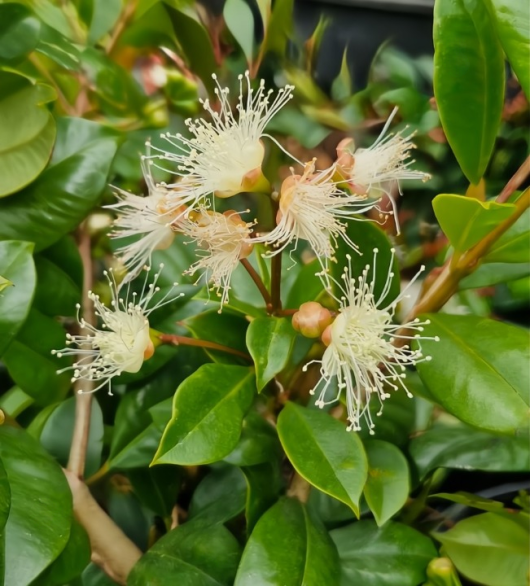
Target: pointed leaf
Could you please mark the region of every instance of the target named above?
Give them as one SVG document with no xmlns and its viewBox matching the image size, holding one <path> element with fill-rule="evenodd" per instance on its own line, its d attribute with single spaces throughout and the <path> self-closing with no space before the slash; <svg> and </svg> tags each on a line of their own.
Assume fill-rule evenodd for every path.
<svg viewBox="0 0 530 586">
<path fill-rule="evenodd" d="M 247 332 L 247 346 L 256 366 L 256 382 L 259 393 L 267 383 L 286 366 L 295 340 L 296 334 L 289 320 L 285 318 L 266 317 L 254 319 L 249 326 Z"/>
<path fill-rule="evenodd" d="M 477 185 L 483 175 L 490 159 L 501 118 L 504 99 L 504 57 L 485 3 L 480 0 L 437 0 L 435 4 L 433 33 L 435 49 L 434 66 L 434 88 L 436 101 L 442 125 L 451 147 L 464 173 L 471 182 Z"/>
<path fill-rule="evenodd" d="M 370 440 L 365 442 L 365 448 L 368 459 L 368 476 L 364 491 L 365 498 L 376 520 L 378 527 L 382 525 L 403 507 L 408 497 L 410 488 L 408 462 L 400 449 L 389 443 L 378 440 Z"/>
<path fill-rule="evenodd" d="M 367 476 L 368 467 L 367 460 L 362 443 L 357 434 L 347 432 L 344 424 L 322 411 L 305 408 L 288 401 L 278 419 L 278 431 L 281 442 L 289 459 L 299 474 L 320 490 L 347 504 L 359 516 L 359 501 Z"/>
<path fill-rule="evenodd" d="M 530 418 L 528 389 L 530 385 L 530 372 L 527 367 L 530 359 L 530 340 L 525 329 L 495 321 L 474 316 L 462 316 L 439 314 L 428 315 L 431 323 L 425 326 L 424 336 L 441 338 L 439 342 L 429 340 L 422 342 L 422 353 L 432 356 L 432 360 L 418 363 L 418 371 L 428 390 L 443 407 L 463 421 L 482 429 L 512 434 L 516 429 L 527 426 Z"/>
<path fill-rule="evenodd" d="M 309 586 L 339 586 L 339 573 L 337 552 L 326 531 L 320 524 L 311 518 L 305 506 L 297 500 L 283 498 L 263 515 L 256 525 L 246 545 L 237 574 L 234 586 L 277 586 L 298 586 L 302 584 Z"/>
<path fill-rule="evenodd" d="M 165 430 L 153 463 L 167 463 L 185 465 L 198 465 L 217 461 L 229 454 L 237 444 L 241 433 L 242 420 L 254 397 L 254 374 L 250 368 L 218 364 L 206 364 L 201 367 L 180 385 L 174 397 L 172 417 Z"/>
<path fill-rule="evenodd" d="M 227 26 L 241 48 L 246 58 L 247 63 L 250 65 L 252 62 L 254 43 L 254 18 L 251 9 L 245 0 L 227 0 L 223 9 L 223 15 Z"/>
</svg>

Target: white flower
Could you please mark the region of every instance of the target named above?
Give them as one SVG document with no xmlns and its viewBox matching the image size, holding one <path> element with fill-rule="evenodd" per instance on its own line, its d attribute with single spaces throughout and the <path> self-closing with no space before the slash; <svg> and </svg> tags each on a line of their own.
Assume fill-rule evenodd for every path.
<svg viewBox="0 0 530 586">
<path fill-rule="evenodd" d="M 302 175 L 293 174 L 284 181 L 280 189 L 279 208 L 276 220 L 278 225 L 272 232 L 255 240 L 269 245 L 276 249 L 269 252 L 268 257 L 278 254 L 291 244 L 296 248 L 299 240 L 306 240 L 312 248 L 324 268 L 328 259 L 332 259 L 340 236 L 352 249 L 357 250 L 357 245 L 346 235 L 346 224 L 341 220 L 356 219 L 355 216 L 373 207 L 373 203 L 367 204 L 365 196 L 348 195 L 338 189 L 332 178 L 336 170 L 334 166 L 324 171 L 315 172 L 315 160 L 306 164 Z"/>
<path fill-rule="evenodd" d="M 153 282 L 146 287 L 148 274 L 139 300 L 136 293 L 127 292 L 126 298 L 119 297 L 117 286 L 111 271 L 112 280 L 106 270 L 105 275 L 109 282 L 112 294 L 111 309 L 107 308 L 100 300 L 99 296 L 91 292 L 87 294 L 94 304 L 95 314 L 101 318 L 103 329 L 98 329 L 79 317 L 80 306 L 78 305 L 78 320 L 80 327 L 86 334 L 75 335 L 67 334 L 67 346 L 75 346 L 51 352 L 59 357 L 68 356 L 77 356 L 77 361 L 72 366 L 62 369 L 58 373 L 73 370 L 72 382 L 85 381 L 89 383 L 89 388 L 85 391 L 81 389 L 78 393 L 95 392 L 107 384 L 111 395 L 110 385 L 111 379 L 125 372 L 134 373 L 139 371 L 144 361 L 153 355 L 154 347 L 150 338 L 148 318 L 151 312 L 165 304 L 173 301 L 175 297 L 169 298 L 173 288 L 159 301 L 154 306 L 147 308 L 151 300 L 161 289 L 155 285 L 161 272 L 155 274 Z M 99 383 L 93 389 L 94 383 Z"/>
<path fill-rule="evenodd" d="M 396 307 L 406 294 L 406 289 L 393 301 L 387 304 L 384 301 L 390 289 L 394 275 L 391 270 L 394 260 L 394 250 L 391 257 L 390 271 L 382 291 L 378 296 L 374 294 L 377 252 L 375 248 L 371 281 L 368 277 L 371 266 L 367 265 L 358 279 L 351 278 L 351 265 L 343 273 L 343 284 L 337 283 L 343 295 L 338 301 L 340 307 L 338 316 L 321 336 L 327 346 L 321 361 L 312 361 L 320 364 L 321 378 L 310 394 L 320 391 L 315 405 L 322 407 L 339 399 L 341 392 L 345 390 L 349 425 L 348 430 L 361 430 L 360 421 L 364 416 L 372 435 L 374 426 L 369 408 L 369 404 L 372 394 L 377 395 L 381 408 L 377 415 L 381 415 L 384 400 L 391 397 L 384 386 L 396 391 L 401 387 L 411 397 L 404 383 L 406 367 L 415 365 L 420 362 L 432 360 L 430 356 L 423 356 L 421 349 L 412 350 L 409 344 L 402 345 L 394 344 L 396 340 L 428 339 L 417 333 L 411 336 L 397 333 L 403 328 L 409 331 L 422 332 L 429 321 L 422 322 L 418 319 L 402 325 L 392 323 Z M 326 391 L 336 381 L 339 395 L 331 401 L 326 401 Z M 423 267 L 410 284 L 414 282 L 424 269 Z"/>
<path fill-rule="evenodd" d="M 198 246 L 197 252 L 202 257 L 187 270 L 186 274 L 194 275 L 199 269 L 204 271 L 199 280 L 204 278 L 206 282 L 210 282 L 217 293 L 221 298 L 221 305 L 228 303 L 231 276 L 233 271 L 238 265 L 239 261 L 249 256 L 252 251 L 253 246 L 249 239 L 252 223 L 247 223 L 243 221 L 238 213 L 234 211 L 228 211 L 223 214 L 202 208 L 190 213 L 188 217 L 179 223 L 179 230 L 190 237 Z"/>
<path fill-rule="evenodd" d="M 117 253 L 129 271 L 122 284 L 133 280 L 149 261 L 154 250 L 162 250 L 168 248 L 174 240 L 175 234 L 173 223 L 186 212 L 186 200 L 181 197 L 178 189 L 171 191 L 165 187 L 155 183 L 151 173 L 150 166 L 147 161 L 142 160 L 142 168 L 145 181 L 148 187 L 149 196 L 143 197 L 117 189 L 119 202 L 105 207 L 118 211 L 118 216 L 114 223 L 115 230 L 111 234 L 111 238 L 140 237 L 131 243 L 118 248 Z"/>
<path fill-rule="evenodd" d="M 172 153 L 156 148 L 160 153 L 152 157 L 177 163 L 177 170 L 169 170 L 187 178 L 188 183 L 196 193 L 205 196 L 213 192 L 219 197 L 229 197 L 243 191 L 257 189 L 264 178 L 261 172 L 264 150 L 261 138 L 268 135 L 264 134 L 265 127 L 274 116 L 292 96 L 293 86 L 282 87 L 271 102 L 272 90 L 265 91 L 263 79 L 256 91 L 252 89 L 248 71 L 245 75 L 247 91 L 243 97 L 243 75 L 239 76 L 240 90 L 237 108 L 239 115 L 236 120 L 229 101 L 229 88 L 221 88 L 214 74 L 217 86 L 215 92 L 219 102 L 213 105 L 207 100 L 202 103 L 204 109 L 211 115 L 211 122 L 204 119 L 187 120 L 186 125 L 193 136 L 190 140 L 181 135 L 162 135 L 178 152 Z M 194 204 L 200 203 L 200 196 Z"/>
<path fill-rule="evenodd" d="M 391 196 L 392 186 L 397 182 L 400 195 L 401 191 L 399 181 L 407 179 L 417 179 L 425 181 L 431 177 L 426 173 L 409 168 L 415 161 L 410 158 L 410 152 L 415 146 L 412 140 L 414 133 L 403 137 L 403 131 L 393 134 L 386 134 L 392 120 L 397 112 L 396 107 L 391 114 L 378 138 L 369 148 L 363 149 L 349 150 L 353 145 L 353 139 L 349 138 L 343 140 L 337 147 L 337 164 L 349 182 L 350 186 L 355 193 L 369 194 L 371 199 L 379 199 L 385 194 L 390 198 L 397 219 L 394 199 Z"/>
</svg>

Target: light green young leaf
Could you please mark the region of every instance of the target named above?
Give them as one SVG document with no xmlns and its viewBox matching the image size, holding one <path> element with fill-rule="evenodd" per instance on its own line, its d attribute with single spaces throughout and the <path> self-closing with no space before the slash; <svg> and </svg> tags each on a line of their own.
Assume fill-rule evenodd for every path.
<svg viewBox="0 0 530 586">
<path fill-rule="evenodd" d="M 472 247 L 493 230 L 497 225 L 511 216 L 516 208 L 515 204 L 505 203 L 500 204 L 493 201 L 483 202 L 476 199 L 450 194 L 439 194 L 434 199 L 432 205 L 438 221 L 442 229 L 457 252 L 462 252 Z"/>
<path fill-rule="evenodd" d="M 254 44 L 254 18 L 251 9 L 245 0 L 226 0 L 223 10 L 223 15 L 228 28 L 240 46 L 246 58 L 247 64 L 251 65 L 252 61 Z"/>
<path fill-rule="evenodd" d="M 525 586 L 528 582 L 528 554 L 530 547 L 529 518 L 524 513 L 514 514 L 501 514 L 488 512 L 471 517 L 458 522 L 455 527 L 444 533 L 435 532 L 434 537 L 443 544 L 446 554 L 462 574 L 474 582 L 489 586 Z"/>
</svg>

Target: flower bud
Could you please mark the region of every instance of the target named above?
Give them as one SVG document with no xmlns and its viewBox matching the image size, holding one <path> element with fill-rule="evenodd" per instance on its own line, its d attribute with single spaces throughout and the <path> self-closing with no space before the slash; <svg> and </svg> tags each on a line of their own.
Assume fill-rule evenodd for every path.
<svg viewBox="0 0 530 586">
<path fill-rule="evenodd" d="M 317 302 L 306 302 L 301 305 L 298 312 L 293 315 L 292 322 L 293 328 L 304 336 L 310 338 L 318 338 L 330 324 L 332 320 L 332 316 L 330 311 Z"/>
<path fill-rule="evenodd" d="M 429 579 L 427 583 L 430 586 L 461 586 L 461 583 L 459 579 L 454 566 L 448 558 L 434 558 L 429 564 L 426 572 Z"/>
</svg>

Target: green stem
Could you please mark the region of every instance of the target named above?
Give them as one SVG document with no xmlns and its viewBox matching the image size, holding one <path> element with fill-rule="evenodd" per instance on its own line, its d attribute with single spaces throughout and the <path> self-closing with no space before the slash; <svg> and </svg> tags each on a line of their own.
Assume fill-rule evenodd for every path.
<svg viewBox="0 0 530 586">
<path fill-rule="evenodd" d="M 200 347 L 220 351 L 234 355 L 249 361 L 253 359 L 247 354 L 238 350 L 214 342 L 181 336 L 170 334 L 159 334 L 158 337 L 161 343 L 176 346 L 182 345 Z"/>
</svg>

